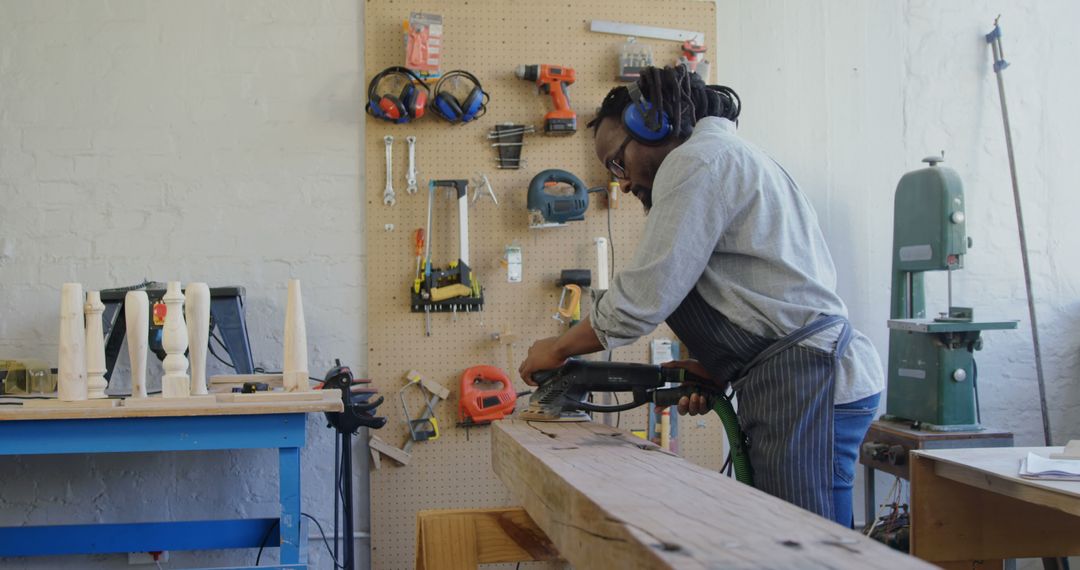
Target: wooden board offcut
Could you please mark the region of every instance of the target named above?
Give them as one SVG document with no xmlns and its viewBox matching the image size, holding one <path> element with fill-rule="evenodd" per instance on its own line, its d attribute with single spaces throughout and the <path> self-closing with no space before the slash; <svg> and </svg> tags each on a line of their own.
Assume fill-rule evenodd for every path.
<svg viewBox="0 0 1080 570">
<path fill-rule="evenodd" d="M 660 5 L 650 0 L 585 0 L 559 3 L 512 0 L 421 0 L 413 2 L 370 0 L 365 2 L 363 48 L 365 68 L 360 105 L 366 101 L 367 82 L 381 69 L 404 62 L 402 23 L 413 11 L 442 14 L 444 21 L 444 70 L 464 69 L 476 75 L 491 96 L 487 114 L 472 123 L 453 127 L 430 113 L 414 123 L 394 125 L 366 116 L 364 127 L 364 178 L 366 238 L 368 375 L 388 401 L 378 410 L 390 420 L 377 434 L 384 441 L 399 447 L 407 435 L 403 412 L 395 395 L 412 369 L 450 389 L 450 398 L 437 406 L 440 439 L 414 444 L 409 466 L 383 460 L 381 470 L 371 473 L 372 567 L 389 570 L 410 568 L 414 560 L 415 518 L 419 510 L 509 506 L 509 495 L 490 470 L 490 428 L 456 428 L 460 377 L 466 368 L 485 363 L 509 372 L 517 390 L 527 389 L 514 372 L 532 342 L 566 330 L 552 318 L 561 291 L 554 284 L 562 269 L 596 268 L 594 238 L 609 236 L 606 198 L 594 193 L 585 220 L 554 229 L 530 230 L 527 223 L 526 189 L 533 176 L 548 167 L 569 170 L 590 186 L 606 185 L 605 170 L 594 154 L 592 133 L 584 127 L 615 82 L 617 51 L 626 38 L 587 31 L 593 19 L 702 31 L 710 48 L 716 45 L 716 5 L 712 2 L 673 0 Z M 472 179 L 478 171 L 487 174 L 500 204 L 483 197 L 469 207 L 470 262 L 485 290 L 486 304 L 483 314 L 432 314 L 432 337 L 424 337 L 424 315 L 410 313 L 408 290 L 417 268 L 412 233 L 426 222 L 429 179 Z M 524 64 L 554 64 L 575 67 L 577 80 L 568 93 L 579 118 L 579 132 L 569 137 L 526 136 L 523 156 L 528 165 L 520 170 L 496 170 L 495 152 L 486 135 L 498 123 L 532 124 L 542 132 L 544 114 L 551 109 L 551 97 L 538 94 L 535 85 L 514 77 L 515 67 Z M 716 470 L 724 462 L 720 421 L 711 415 L 703 418 L 680 418 L 681 453 Z M 637 199 L 623 194 L 617 209 L 610 210 L 614 270 L 627 266 L 646 218 Z M 457 204 L 440 191 L 434 204 L 432 236 L 434 264 L 441 267 L 458 256 Z M 397 202 L 393 207 L 384 205 L 386 134 L 395 137 L 393 179 Z M 510 284 L 501 260 L 507 245 L 522 247 L 523 281 Z M 415 136 L 419 194 L 406 194 L 407 148 L 404 137 Z M 648 338 L 615 351 L 614 360 L 648 362 Z M 677 42 L 638 39 L 653 48 L 656 62 L 671 62 L 679 53 Z M 621 414 L 622 428 L 645 428 L 644 410 Z M 424 402 L 412 391 L 407 398 L 411 413 L 418 415 Z M 710 52 L 715 78 L 723 56 Z M 515 336 L 509 348 L 491 335 Z M 584 294 L 583 313 L 588 314 L 592 303 Z M 673 337 L 664 326 L 654 336 Z"/>
<path fill-rule="evenodd" d="M 576 568 L 693 568 L 828 568 L 832 569 L 901 568 L 931 568 L 931 566 L 786 502 L 658 449 L 626 432 L 594 423 L 548 423 L 505 419 L 493 426 L 493 469 L 558 550 Z"/>
</svg>

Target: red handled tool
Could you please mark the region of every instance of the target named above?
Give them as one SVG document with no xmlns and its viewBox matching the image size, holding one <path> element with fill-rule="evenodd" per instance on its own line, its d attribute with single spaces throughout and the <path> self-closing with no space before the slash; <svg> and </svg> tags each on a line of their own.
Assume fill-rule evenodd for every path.
<svg viewBox="0 0 1080 570">
<path fill-rule="evenodd" d="M 501 419 L 514 412 L 517 396 L 529 393 L 528 391 L 519 394 L 515 392 L 511 381 L 504 371 L 494 366 L 481 365 L 469 368 L 462 374 L 459 402 L 459 425 L 465 427 L 488 424 L 493 421 Z M 497 384 L 498 387 L 491 389 L 484 388 L 481 384 Z"/>
</svg>

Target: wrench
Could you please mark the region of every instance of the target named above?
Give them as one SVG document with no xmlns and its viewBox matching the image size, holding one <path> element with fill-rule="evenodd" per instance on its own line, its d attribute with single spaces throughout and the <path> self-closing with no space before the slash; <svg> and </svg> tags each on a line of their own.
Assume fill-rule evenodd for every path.
<svg viewBox="0 0 1080 570">
<path fill-rule="evenodd" d="M 386 161 L 386 185 L 383 196 L 384 205 L 392 206 L 396 203 L 395 194 L 392 184 L 392 146 L 394 138 L 388 135 L 384 137 Z"/>
<path fill-rule="evenodd" d="M 407 193 L 411 194 L 415 194 L 418 192 L 417 185 L 417 174 L 415 166 L 415 150 L 416 136 L 407 136 L 406 141 L 408 145 L 409 163 L 407 174 Z"/>
</svg>

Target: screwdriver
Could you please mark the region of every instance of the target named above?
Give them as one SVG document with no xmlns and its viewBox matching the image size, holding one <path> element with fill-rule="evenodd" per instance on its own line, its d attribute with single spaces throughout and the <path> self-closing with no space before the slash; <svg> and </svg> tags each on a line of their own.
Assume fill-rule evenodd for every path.
<svg viewBox="0 0 1080 570">
<path fill-rule="evenodd" d="M 414 291 L 418 293 L 420 292 L 422 281 L 420 275 L 425 252 L 425 243 L 426 233 L 423 228 L 418 228 L 415 232 L 414 236 L 415 250 L 417 257 L 417 263 L 416 276 L 414 282 Z M 431 327 L 430 306 L 431 298 L 424 303 L 425 321 L 425 332 L 426 336 L 431 336 Z M 429 215 L 428 222 L 430 225 L 430 200 L 429 203 Z M 425 270 L 430 269 L 425 266 Z"/>
<path fill-rule="evenodd" d="M 416 279 L 419 279 L 424 250 L 425 238 L 425 230 L 422 228 L 418 228 L 415 232 L 414 238 L 415 244 L 415 250 L 417 258 L 416 261 Z"/>
</svg>

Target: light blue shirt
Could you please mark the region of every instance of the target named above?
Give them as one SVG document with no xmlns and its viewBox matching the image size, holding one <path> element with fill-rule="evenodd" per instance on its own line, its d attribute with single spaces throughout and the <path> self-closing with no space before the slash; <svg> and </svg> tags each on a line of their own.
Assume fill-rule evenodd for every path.
<svg viewBox="0 0 1080 570">
<path fill-rule="evenodd" d="M 653 183 L 653 205 L 632 262 L 614 277 L 608 292 L 600 294 L 593 305 L 592 324 L 602 344 L 608 349 L 625 345 L 649 333 L 668 318 L 695 286 L 706 302 L 743 330 L 768 338 L 781 338 L 824 314 L 848 316 L 847 308 L 836 292 L 836 270 L 812 206 L 786 171 L 773 159 L 735 134 L 735 124 L 726 119 L 707 117 L 698 122 L 691 137 L 665 158 Z M 867 336 L 853 330 L 853 339 L 836 374 L 835 403 L 849 403 L 882 391 L 885 383 L 880 358 Z M 841 329 L 835 327 L 803 342 L 827 350 L 832 348 Z"/>
</svg>

